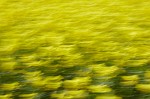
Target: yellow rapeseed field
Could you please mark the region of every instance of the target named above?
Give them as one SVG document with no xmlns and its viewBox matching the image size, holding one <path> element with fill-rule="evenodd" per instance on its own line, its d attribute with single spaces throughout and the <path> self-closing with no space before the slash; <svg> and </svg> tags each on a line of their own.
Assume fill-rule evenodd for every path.
<svg viewBox="0 0 150 99">
<path fill-rule="evenodd" d="M 0 99 L 150 99 L 150 6 L 150 0 L 0 0 Z"/>
</svg>

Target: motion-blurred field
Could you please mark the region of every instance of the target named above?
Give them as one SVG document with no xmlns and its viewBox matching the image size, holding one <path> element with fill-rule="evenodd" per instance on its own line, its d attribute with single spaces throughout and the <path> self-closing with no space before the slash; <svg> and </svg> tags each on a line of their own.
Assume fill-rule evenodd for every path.
<svg viewBox="0 0 150 99">
<path fill-rule="evenodd" d="M 150 0 L 0 0 L 0 99 L 150 99 L 150 21 Z"/>
</svg>

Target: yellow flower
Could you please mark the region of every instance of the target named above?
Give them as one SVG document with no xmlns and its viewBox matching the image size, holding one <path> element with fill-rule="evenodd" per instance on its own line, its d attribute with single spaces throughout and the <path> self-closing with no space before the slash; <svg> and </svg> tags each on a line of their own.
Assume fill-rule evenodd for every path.
<svg viewBox="0 0 150 99">
<path fill-rule="evenodd" d="M 65 94 L 65 92 L 63 93 L 58 93 L 60 94 L 56 93 L 52 93 L 51 96 L 52 98 L 61 99 L 65 99 L 66 92 Z"/>
<path fill-rule="evenodd" d="M 87 93 L 83 90 L 76 90 L 74 91 L 67 91 L 66 94 L 65 99 L 82 99 L 86 97 L 87 95 Z"/>
<path fill-rule="evenodd" d="M 84 88 L 88 86 L 90 82 L 91 81 L 89 77 L 77 77 L 71 80 L 68 80 L 64 81 L 64 88 L 71 89 L 80 89 Z"/>
<path fill-rule="evenodd" d="M 59 81 L 63 79 L 63 77 L 61 76 L 47 76 L 49 77 L 45 77 L 44 79 L 46 82 L 53 81 Z"/>
<path fill-rule="evenodd" d="M 33 93 L 29 94 L 21 94 L 19 97 L 22 99 L 34 99 L 34 97 L 38 94 L 36 93 Z"/>
<path fill-rule="evenodd" d="M 8 44 L 0 47 L 0 54 L 5 55 L 13 54 L 17 49 L 18 46 L 17 43 L 15 44 L 8 45 Z"/>
<path fill-rule="evenodd" d="M 111 92 L 113 90 L 106 85 L 92 85 L 88 87 L 89 91 L 93 93 L 102 93 Z"/>
<path fill-rule="evenodd" d="M 50 82 L 46 84 L 45 83 L 44 90 L 55 90 L 59 88 L 60 86 L 61 88 L 62 82 L 63 81 L 58 81 L 60 82 Z"/>
<path fill-rule="evenodd" d="M 112 95 L 101 95 L 103 96 L 98 96 L 94 99 L 121 99 L 123 98 L 118 96 Z"/>
<path fill-rule="evenodd" d="M 43 80 L 37 78 L 37 79 L 31 82 L 32 85 L 36 87 L 44 87 L 45 83 Z"/>
<path fill-rule="evenodd" d="M 34 61 L 36 59 L 36 55 L 34 54 L 32 55 L 24 55 L 20 57 L 21 62 L 27 62 Z"/>
<path fill-rule="evenodd" d="M 121 80 L 130 81 L 134 81 L 132 80 L 137 81 L 139 79 L 138 75 L 131 75 L 129 76 L 124 76 L 120 77 L 123 79 Z"/>
<path fill-rule="evenodd" d="M 119 84 L 126 86 L 131 86 L 137 84 L 137 81 L 124 81 Z"/>
<path fill-rule="evenodd" d="M 45 83 L 43 79 L 42 74 L 40 71 L 37 71 L 33 72 L 26 72 L 25 75 L 26 82 L 32 84 L 33 86 L 42 87 L 46 84 Z"/>
<path fill-rule="evenodd" d="M 19 88 L 19 83 L 17 82 L 13 82 L 15 83 L 5 84 L 0 85 L 0 89 L 3 90 L 13 90 Z"/>
<path fill-rule="evenodd" d="M 121 83 L 122 85 L 129 86 L 137 84 L 139 79 L 138 75 L 133 75 L 129 76 L 123 76 L 121 77 L 123 81 Z"/>
<path fill-rule="evenodd" d="M 138 60 L 128 60 L 127 63 L 129 64 L 126 64 L 132 67 L 144 66 L 144 64 L 145 64 L 149 61 L 146 59 L 142 59 Z"/>
<path fill-rule="evenodd" d="M 94 65 L 91 67 L 93 71 L 95 74 L 95 75 L 100 76 L 112 76 L 113 74 L 119 70 L 120 69 L 116 66 L 112 66 L 108 67 L 103 64 L 98 64 L 100 65 Z"/>
<path fill-rule="evenodd" d="M 49 76 L 43 79 L 43 80 L 45 84 L 44 87 L 45 90 L 55 90 L 59 88 L 62 84 L 62 81 L 60 81 L 64 78 L 61 76 Z"/>
<path fill-rule="evenodd" d="M 12 99 L 11 96 L 12 98 L 12 94 L 7 94 L 5 95 L 0 95 L 0 99 Z"/>
<path fill-rule="evenodd" d="M 16 67 L 16 62 L 11 61 L 13 62 L 10 61 L 8 62 L 1 63 L 3 64 L 0 66 L 0 67 L 2 70 L 7 71 L 11 71 L 15 69 Z"/>
<path fill-rule="evenodd" d="M 59 94 L 55 94 L 55 93 L 51 95 L 52 98 L 61 99 L 85 99 L 88 94 L 87 95 L 86 91 L 82 90 L 71 90 L 67 91 L 63 91 L 65 92 Z"/>
<path fill-rule="evenodd" d="M 29 67 L 37 67 L 42 66 L 43 62 L 41 61 L 32 61 L 25 64 Z"/>
<path fill-rule="evenodd" d="M 142 92 L 146 93 L 150 93 L 150 84 L 137 84 L 135 87 L 136 89 Z"/>
<path fill-rule="evenodd" d="M 32 72 L 25 72 L 24 74 L 26 79 L 34 79 L 34 77 L 43 77 L 40 75 L 42 75 L 41 71 L 36 71 Z"/>
</svg>

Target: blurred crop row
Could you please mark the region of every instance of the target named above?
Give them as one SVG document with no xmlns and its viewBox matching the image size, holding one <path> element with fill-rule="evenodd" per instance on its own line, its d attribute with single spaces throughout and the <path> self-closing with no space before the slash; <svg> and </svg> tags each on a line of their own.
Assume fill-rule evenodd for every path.
<svg viewBox="0 0 150 99">
<path fill-rule="evenodd" d="M 0 99 L 150 99 L 150 29 L 150 8 L 149 10 L 150 0 L 113 0 L 115 1 L 107 0 L 33 0 L 1 0 L 0 3 Z"/>
</svg>

